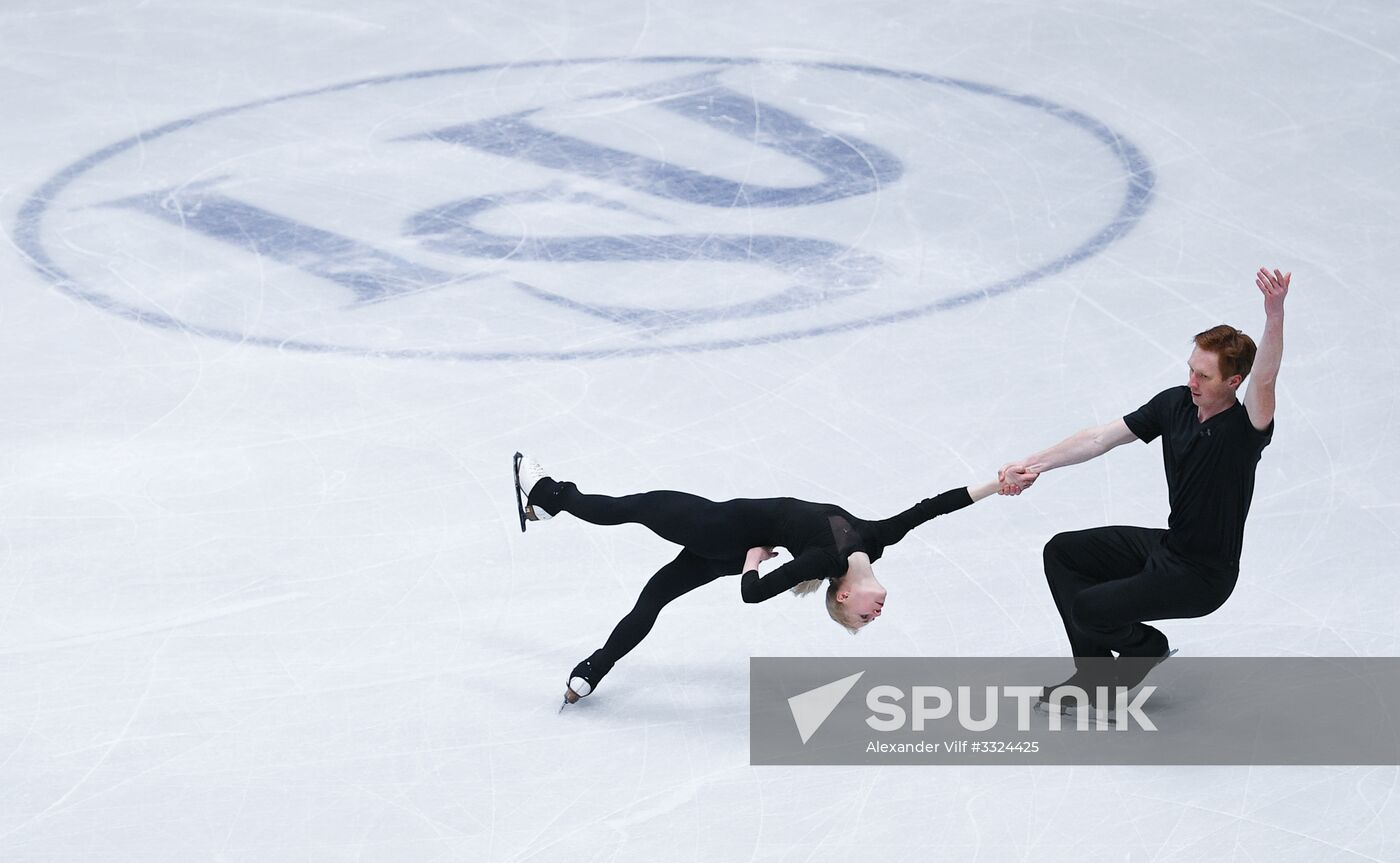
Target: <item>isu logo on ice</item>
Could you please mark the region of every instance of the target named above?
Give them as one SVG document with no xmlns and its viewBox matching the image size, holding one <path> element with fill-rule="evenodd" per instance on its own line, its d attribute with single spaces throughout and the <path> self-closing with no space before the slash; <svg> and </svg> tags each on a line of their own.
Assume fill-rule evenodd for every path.
<svg viewBox="0 0 1400 863">
<path fill-rule="evenodd" d="M 860 66 L 701 58 L 533 62 L 416 72 L 291 93 L 179 119 L 103 147 L 52 176 L 23 206 L 15 237 L 41 273 L 69 294 L 143 324 L 284 349 L 459 360 L 566 359 L 727 348 L 889 324 L 994 296 L 1071 266 L 1117 239 L 1139 219 L 1150 198 L 1153 172 L 1127 140 L 1088 116 L 1040 98 L 952 78 Z"/>
</svg>

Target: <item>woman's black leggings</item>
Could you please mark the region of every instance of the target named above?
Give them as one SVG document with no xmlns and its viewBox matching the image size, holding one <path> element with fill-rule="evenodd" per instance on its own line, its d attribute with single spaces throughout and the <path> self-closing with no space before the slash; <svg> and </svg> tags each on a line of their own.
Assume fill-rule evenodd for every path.
<svg viewBox="0 0 1400 863">
<path fill-rule="evenodd" d="M 662 608 L 675 599 L 722 576 L 740 573 L 748 550 L 763 544 L 770 537 L 776 510 L 782 503 L 777 499 L 742 499 L 719 503 L 688 493 L 664 490 L 615 497 L 581 493 L 572 482 L 561 483 L 545 477 L 532 490 L 529 501 L 551 513 L 566 512 L 592 524 L 609 525 L 632 523 L 643 525 L 662 538 L 683 547 L 680 553 L 647 581 L 633 607 L 614 628 L 605 645 L 589 658 L 599 679 L 650 632 Z"/>
</svg>

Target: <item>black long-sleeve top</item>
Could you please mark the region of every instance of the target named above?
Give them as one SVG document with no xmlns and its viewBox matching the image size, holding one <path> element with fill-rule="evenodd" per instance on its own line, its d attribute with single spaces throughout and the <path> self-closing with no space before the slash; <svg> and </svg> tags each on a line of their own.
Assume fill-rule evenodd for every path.
<svg viewBox="0 0 1400 863">
<path fill-rule="evenodd" d="M 818 504 L 789 498 L 781 500 L 772 529 L 772 541 L 763 544 L 785 547 L 795 558 L 761 577 L 754 569 L 743 573 L 740 584 L 743 601 L 750 603 L 763 601 L 790 589 L 803 581 L 840 577 L 847 571 L 849 554 L 864 551 L 872 562 L 879 560 L 886 548 L 898 542 L 912 529 L 934 518 L 968 506 L 973 502 L 967 488 L 961 487 L 924 500 L 894 517 L 878 521 L 868 521 L 854 517 L 843 509 L 832 504 Z"/>
</svg>

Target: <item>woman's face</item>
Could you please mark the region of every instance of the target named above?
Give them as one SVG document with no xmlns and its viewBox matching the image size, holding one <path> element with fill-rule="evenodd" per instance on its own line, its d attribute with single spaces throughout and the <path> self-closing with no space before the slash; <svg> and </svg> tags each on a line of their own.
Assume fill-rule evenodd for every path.
<svg viewBox="0 0 1400 863">
<path fill-rule="evenodd" d="M 861 597 L 850 605 L 850 615 L 853 623 L 857 628 L 861 628 L 879 617 L 882 613 L 885 596 L 885 592 L 882 588 L 878 593 L 873 593 Z"/>
<path fill-rule="evenodd" d="M 837 601 L 842 604 L 844 615 L 851 626 L 861 628 L 876 619 L 882 614 L 887 592 L 875 577 L 867 557 L 863 553 L 852 554 L 848 564 L 848 569 L 838 592 Z"/>
</svg>

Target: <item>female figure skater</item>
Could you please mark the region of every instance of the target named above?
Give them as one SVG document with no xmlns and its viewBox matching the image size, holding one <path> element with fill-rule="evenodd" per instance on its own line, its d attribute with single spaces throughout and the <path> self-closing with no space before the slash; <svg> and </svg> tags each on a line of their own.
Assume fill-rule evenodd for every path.
<svg viewBox="0 0 1400 863">
<path fill-rule="evenodd" d="M 714 502 L 691 494 L 665 490 L 615 497 L 582 493 L 574 483 L 554 481 L 535 460 L 516 452 L 514 459 L 518 511 L 523 532 L 527 521 L 544 521 L 563 511 L 596 525 L 635 523 L 682 547 L 676 558 L 656 572 L 644 586 L 632 610 L 617 624 L 605 644 L 572 670 L 564 697 L 566 705 L 592 693 L 604 676 L 647 635 L 665 604 L 721 576 L 741 573 L 740 592 L 744 602 L 757 603 L 789 590 L 800 596 L 813 592 L 826 581 L 826 607 L 831 618 L 854 634 L 881 615 L 887 592 L 875 578 L 871 565 L 915 527 L 938 516 L 953 512 L 1003 489 L 998 481 L 949 490 L 882 521 L 867 521 L 851 515 L 840 507 L 788 498 L 748 499 Z M 760 577 L 758 564 L 776 556 L 776 546 L 785 547 L 795 558 Z"/>
</svg>

